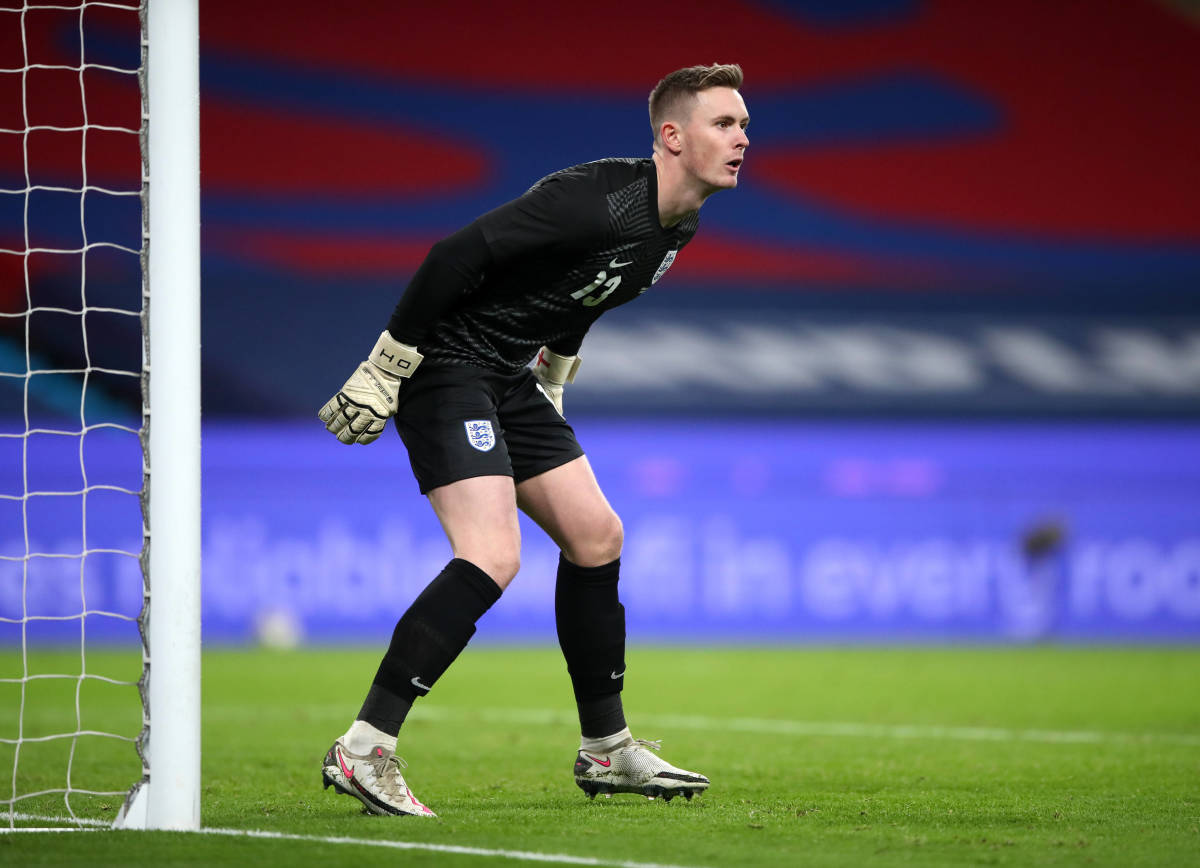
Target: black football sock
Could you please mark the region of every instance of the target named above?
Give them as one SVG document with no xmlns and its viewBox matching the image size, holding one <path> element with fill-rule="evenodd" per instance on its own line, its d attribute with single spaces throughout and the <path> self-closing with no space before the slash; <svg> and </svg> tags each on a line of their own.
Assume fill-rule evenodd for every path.
<svg viewBox="0 0 1200 868">
<path fill-rule="evenodd" d="M 601 738 L 619 732 L 627 727 L 620 693 L 614 693 L 593 699 L 577 700 L 577 707 L 580 721 L 581 735 L 588 738 Z"/>
<path fill-rule="evenodd" d="M 620 696 L 625 670 L 624 654 L 626 637 L 624 608 L 618 599 L 619 559 L 599 567 L 579 567 L 560 555 L 555 594 L 555 614 L 559 641 L 570 675 L 579 712 L 582 736 L 603 737 L 624 729 L 626 725 Z"/>
<path fill-rule="evenodd" d="M 439 575 L 418 596 L 397 623 L 388 649 L 383 658 L 358 718 L 390 735 L 396 735 L 416 698 L 425 695 L 463 649 L 475 632 L 475 622 L 501 597 L 501 589 L 484 571 L 468 561 L 456 558 L 450 561 Z"/>
</svg>

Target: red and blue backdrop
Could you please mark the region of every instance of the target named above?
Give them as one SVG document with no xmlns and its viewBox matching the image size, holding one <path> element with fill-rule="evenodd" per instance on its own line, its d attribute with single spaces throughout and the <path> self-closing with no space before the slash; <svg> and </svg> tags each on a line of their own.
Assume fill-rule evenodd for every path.
<svg viewBox="0 0 1200 868">
<path fill-rule="evenodd" d="M 996 0 L 699 0 L 642 10 L 545 2 L 359 3 L 205 0 L 201 4 L 204 485 L 204 623 L 209 638 L 245 638 L 275 615 L 316 639 L 386 639 L 396 615 L 449 555 L 439 528 L 410 481 L 403 450 L 390 434 L 366 451 L 333 443 L 313 415 L 367 350 L 429 244 L 559 167 L 600 157 L 650 153 L 645 97 L 661 75 L 685 64 L 740 61 L 752 141 L 739 189 L 706 203 L 699 236 L 650 294 L 604 317 L 589 335 L 567 409 L 628 532 L 623 585 L 634 639 L 1191 639 L 1200 634 L 1200 111 L 1200 28 L 1183 3 Z M 23 373 L 90 363 L 136 371 L 142 353 L 136 319 L 104 311 L 140 308 L 139 261 L 140 238 L 139 200 L 104 191 L 140 188 L 139 117 L 137 12 L 108 5 L 46 9 L 0 0 L 0 252 L 0 373 L 0 432 L 26 431 L 84 415 L 88 425 L 137 417 L 136 380 Z M 35 432 L 0 445 L 0 616 L 66 617 L 84 607 L 135 614 L 142 599 L 136 560 L 93 551 L 141 548 L 139 504 L 104 487 L 141 487 L 140 449 L 133 435 L 102 428 L 76 438 Z M 554 547 L 527 526 L 523 573 L 480 635 L 551 640 Z M 32 642 L 76 635 L 77 620 L 28 622 Z M 89 617 L 89 636 L 115 638 L 133 624 Z M 363 517 L 386 485 L 391 509 Z M 46 494 L 95 487 L 83 500 Z"/>
<path fill-rule="evenodd" d="M 705 411 L 715 406 L 813 412 L 1194 413 L 1200 396 L 1200 63 L 1200 26 L 1166 2 L 954 2 L 950 0 L 774 0 L 669 4 L 646 13 L 552 2 L 346 3 L 208 0 L 201 6 L 205 404 L 208 413 L 309 415 L 364 351 L 430 244 L 558 167 L 601 157 L 650 153 L 645 97 L 659 76 L 684 64 L 737 61 L 745 67 L 751 143 L 740 189 L 709 201 L 698 237 L 652 294 L 598 324 L 588 368 L 573 396 L 579 409 L 664 406 Z M 1 76 L 4 129 L 83 122 L 94 124 L 139 122 L 135 81 L 97 68 L 79 73 L 41 68 Z M 28 11 L 25 30 L 5 27 L 0 68 L 79 62 L 137 67 L 136 14 L 106 7 Z M 28 197 L 0 194 L 0 246 L 72 249 L 107 236 L 138 246 L 138 202 L 90 193 L 82 220 L 78 194 L 40 190 Z M 753 389 L 709 377 L 648 388 L 621 363 L 629 335 L 677 349 L 729 346 L 737 359 L 785 342 L 793 349 L 746 367 L 768 373 Z M 30 183 L 70 187 L 81 179 L 82 134 L 41 129 L 27 136 L 0 134 L 0 187 L 15 191 Z M 139 179 L 135 138 L 93 129 L 86 141 L 88 183 Z M 38 255 L 31 268 L 39 298 L 79 297 L 83 256 Z M 103 302 L 137 265 L 94 250 L 87 263 L 90 298 Z M 18 311 L 26 301 L 19 257 L 3 256 L 0 308 Z M 47 352 L 70 354 L 45 327 Z M 15 341 L 17 320 L 4 320 L 6 340 Z"/>
</svg>

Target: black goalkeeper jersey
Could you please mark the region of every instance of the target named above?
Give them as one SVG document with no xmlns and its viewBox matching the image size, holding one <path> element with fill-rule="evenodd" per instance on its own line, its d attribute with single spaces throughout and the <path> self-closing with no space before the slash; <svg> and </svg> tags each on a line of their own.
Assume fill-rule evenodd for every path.
<svg viewBox="0 0 1200 868">
<path fill-rule="evenodd" d="M 487 213 L 434 248 L 402 297 L 388 330 L 399 340 L 419 346 L 427 364 L 466 364 L 512 374 L 527 365 L 543 344 L 562 354 L 575 354 L 591 324 L 605 311 L 636 298 L 660 279 L 699 226 L 696 212 L 674 226 L 664 229 L 659 222 L 657 180 L 654 160 L 612 158 L 563 169 L 540 180 L 522 196 Z"/>
</svg>

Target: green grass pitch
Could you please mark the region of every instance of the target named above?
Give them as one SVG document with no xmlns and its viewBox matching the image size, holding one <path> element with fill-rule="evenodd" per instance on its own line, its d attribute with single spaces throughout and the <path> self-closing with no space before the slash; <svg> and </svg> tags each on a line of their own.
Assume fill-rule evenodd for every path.
<svg viewBox="0 0 1200 868">
<path fill-rule="evenodd" d="M 409 718 L 400 745 L 415 792 L 440 815 L 436 820 L 363 816 L 355 800 L 320 790 L 319 760 L 356 711 L 377 663 L 378 649 L 214 650 L 204 655 L 202 821 L 209 834 L 92 831 L 0 834 L 0 865 L 402 864 L 415 866 L 549 864 L 724 866 L 1065 865 L 1160 866 L 1200 865 L 1200 650 L 1185 648 L 631 648 L 625 706 L 636 736 L 663 739 L 664 758 L 710 775 L 713 788 L 697 800 L 665 803 L 628 795 L 588 801 L 569 774 L 578 737 L 565 669 L 555 648 L 471 647 Z M 79 740 L 71 768 L 73 787 L 123 789 L 140 768 L 129 744 L 91 737 Z M 11 786 L 12 746 L 2 745 L 3 798 L 65 781 L 66 744 L 29 742 Z M 75 682 L 37 681 L 26 685 L 24 738 L 75 725 Z M 81 727 L 136 733 L 141 712 L 131 688 L 88 683 L 80 699 Z M 20 801 L 21 826 L 46 826 L 65 812 L 61 794 Z M 138 655 L 89 650 L 88 671 L 136 678 Z M 79 654 L 30 651 L 30 671 L 79 672 Z M 22 697 L 6 683 L 0 697 L 0 737 L 13 738 Z M 85 816 L 112 819 L 120 798 L 73 795 L 71 806 Z M 0 648 L 4 677 L 21 670 L 20 648 Z M 262 830 L 278 837 L 219 834 L 214 830 Z"/>
</svg>

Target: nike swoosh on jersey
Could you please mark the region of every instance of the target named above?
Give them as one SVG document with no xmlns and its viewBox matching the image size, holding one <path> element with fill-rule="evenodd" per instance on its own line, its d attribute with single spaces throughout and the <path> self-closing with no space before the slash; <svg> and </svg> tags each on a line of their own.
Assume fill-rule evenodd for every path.
<svg viewBox="0 0 1200 868">
<path fill-rule="evenodd" d="M 610 673 L 610 679 L 615 680 L 620 679 L 624 675 L 626 670 L 622 670 L 622 673 L 616 673 L 615 671 Z"/>
<path fill-rule="evenodd" d="M 430 691 L 431 687 L 422 683 L 419 679 L 419 676 L 415 676 L 411 679 L 411 683 L 416 687 L 423 690 Z"/>
<path fill-rule="evenodd" d="M 618 262 L 617 258 L 614 257 L 610 262 L 608 266 L 611 269 L 617 269 L 625 266 L 632 263 L 632 260 L 623 262 Z"/>
</svg>

